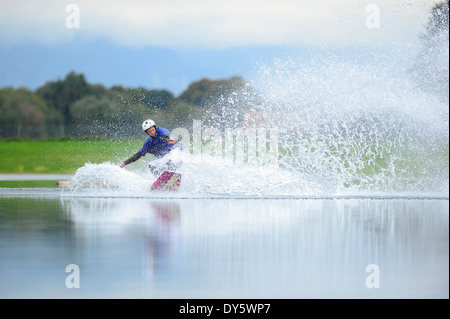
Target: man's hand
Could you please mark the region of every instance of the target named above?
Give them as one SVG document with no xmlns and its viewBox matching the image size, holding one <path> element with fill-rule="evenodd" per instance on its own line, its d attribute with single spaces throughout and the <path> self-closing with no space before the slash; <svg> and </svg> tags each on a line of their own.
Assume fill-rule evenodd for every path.
<svg viewBox="0 0 450 319">
<path fill-rule="evenodd" d="M 170 139 L 166 141 L 170 144 L 174 144 L 178 142 L 177 141 L 173 139 Z"/>
<path fill-rule="evenodd" d="M 123 163 L 119 164 L 119 167 L 122 168 L 126 165 L 125 162 L 121 162 Z"/>
</svg>

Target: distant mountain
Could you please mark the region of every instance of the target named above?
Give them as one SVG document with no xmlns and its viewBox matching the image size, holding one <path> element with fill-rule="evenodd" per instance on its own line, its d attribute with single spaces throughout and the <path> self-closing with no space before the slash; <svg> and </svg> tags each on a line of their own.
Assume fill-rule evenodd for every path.
<svg viewBox="0 0 450 319">
<path fill-rule="evenodd" d="M 0 87 L 11 86 L 15 87 L 24 86 L 33 90 L 51 80 L 56 80 L 63 77 L 72 70 L 84 74 L 90 83 L 100 83 L 106 86 L 121 85 L 127 87 L 145 87 L 151 89 L 166 89 L 177 95 L 183 91 L 191 82 L 205 77 L 213 79 L 240 76 L 244 77 L 255 68 L 255 64 L 268 56 L 272 55 L 278 49 L 259 47 L 225 49 L 227 50 L 175 49 L 156 47 L 147 47 L 139 49 L 122 47 L 103 41 L 82 43 L 66 43 L 51 47 L 47 46 L 34 44 L 17 46 L 12 49 L 0 49 Z"/>
</svg>

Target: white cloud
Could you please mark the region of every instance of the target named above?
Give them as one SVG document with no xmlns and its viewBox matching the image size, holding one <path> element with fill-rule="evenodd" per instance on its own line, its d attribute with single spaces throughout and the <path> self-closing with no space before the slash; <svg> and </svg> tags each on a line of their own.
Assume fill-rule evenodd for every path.
<svg viewBox="0 0 450 319">
<path fill-rule="evenodd" d="M 261 0 L 154 0 L 147 1 L 133 0 L 126 1 L 45 0 L 0 0 L 0 45 L 9 46 L 31 41 L 50 45 L 65 41 L 72 41 L 75 37 L 88 39 L 105 38 L 117 44 L 138 47 L 149 45 L 158 45 L 170 47 L 190 47 L 223 48 L 234 46 L 259 45 L 377 45 L 385 42 L 402 44 L 415 40 L 428 18 L 430 10 L 437 1 L 429 0 Z M 71 2 L 80 8 L 80 29 L 67 29 L 65 22 L 68 14 L 65 9 Z M 365 10 L 371 3 L 379 8 L 380 27 L 371 29 L 366 26 L 366 20 L 370 13 Z"/>
</svg>

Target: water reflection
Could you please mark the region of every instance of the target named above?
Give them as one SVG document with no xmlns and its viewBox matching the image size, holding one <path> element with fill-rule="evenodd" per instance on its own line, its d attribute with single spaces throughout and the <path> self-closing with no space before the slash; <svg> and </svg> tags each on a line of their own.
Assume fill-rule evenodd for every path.
<svg viewBox="0 0 450 319">
<path fill-rule="evenodd" d="M 353 199 L 327 200 L 307 199 L 303 200 L 157 199 L 90 198 L 54 199 L 0 199 L 0 297 L 28 297 L 87 298 L 94 297 L 147 298 L 448 298 L 449 249 L 448 244 L 448 200 L 383 200 Z M 76 263 L 80 268 L 80 289 L 67 289 L 65 266 Z M 369 263 L 379 266 L 380 288 L 368 288 L 366 267 Z"/>
<path fill-rule="evenodd" d="M 109 287 L 104 291 L 107 295 L 122 297 L 159 297 L 149 290 L 149 286 L 156 276 L 163 276 L 171 266 L 172 261 L 176 258 L 174 248 L 180 222 L 180 203 L 170 201 L 107 199 L 102 200 L 96 199 L 78 200 L 62 201 L 69 218 L 73 223 L 73 230 L 76 242 L 80 243 L 81 260 L 88 265 L 92 272 L 92 281 L 100 284 L 104 287 Z M 111 278 L 111 273 L 115 274 L 114 279 Z"/>
</svg>

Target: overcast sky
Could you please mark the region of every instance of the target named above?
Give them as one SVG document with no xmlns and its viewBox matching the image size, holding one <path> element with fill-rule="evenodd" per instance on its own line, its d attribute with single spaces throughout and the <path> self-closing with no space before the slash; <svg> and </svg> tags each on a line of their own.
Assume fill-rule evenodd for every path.
<svg viewBox="0 0 450 319">
<path fill-rule="evenodd" d="M 31 69 L 27 75 L 13 68 L 17 54 L 14 50 L 26 50 L 28 46 L 34 50 L 53 50 L 56 57 L 59 46 L 71 46 L 76 50 L 97 42 L 106 43 L 123 50 L 143 50 L 156 47 L 174 50 L 203 50 L 218 52 L 235 48 L 298 46 L 304 48 L 344 47 L 349 48 L 376 47 L 406 47 L 417 41 L 417 35 L 421 32 L 429 17 L 431 8 L 440 1 L 426 0 L 218 0 L 111 0 L 106 1 L 92 0 L 0 0 L 0 60 L 0 71 L 14 74 L 0 74 L 0 85 L 28 85 L 25 79 L 35 76 L 37 81 L 41 81 Z M 63 70 L 47 72 L 45 76 L 67 72 L 68 66 Z M 86 65 L 80 72 L 89 72 Z M 27 56 L 29 63 L 37 61 Z M 49 53 L 39 53 L 35 55 L 44 56 Z M 114 55 L 113 49 L 109 48 L 110 55 Z"/>
<path fill-rule="evenodd" d="M 173 47 L 187 47 L 222 48 L 247 45 L 327 45 L 342 44 L 351 45 L 366 44 L 370 41 L 393 41 L 400 43 L 413 40 L 421 26 L 426 23 L 431 7 L 438 1 L 426 0 L 242 0 L 110 0 L 106 1 L 78 0 L 67 1 L 55 0 L 0 0 L 0 30 L 1 46 L 8 46 L 30 41 L 52 45 L 64 41 L 70 41 L 77 35 L 86 39 L 103 37 L 117 44 L 135 47 L 150 45 Z M 75 13 L 68 4 L 75 4 L 79 10 L 79 28 L 68 29 L 66 22 L 67 18 Z M 379 13 L 379 26 L 370 23 Z"/>
</svg>

